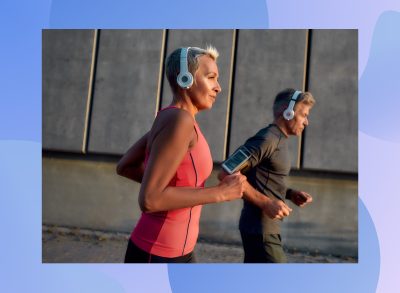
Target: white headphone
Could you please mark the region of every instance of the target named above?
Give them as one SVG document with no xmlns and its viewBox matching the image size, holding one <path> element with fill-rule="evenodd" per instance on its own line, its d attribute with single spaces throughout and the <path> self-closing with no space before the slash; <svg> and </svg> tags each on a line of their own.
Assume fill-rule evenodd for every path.
<svg viewBox="0 0 400 293">
<path fill-rule="evenodd" d="M 188 89 L 192 86 L 193 82 L 193 77 L 191 73 L 189 72 L 188 67 L 188 62 L 187 57 L 190 47 L 186 47 L 188 48 L 183 48 L 181 49 L 180 62 L 180 72 L 178 76 L 177 77 L 177 82 L 180 87 L 184 89 Z"/>
<path fill-rule="evenodd" d="M 283 113 L 283 117 L 287 120 L 292 120 L 294 117 L 294 107 L 297 100 L 297 99 L 301 93 L 301 91 L 295 91 L 290 100 L 290 102 L 287 108 Z"/>
</svg>

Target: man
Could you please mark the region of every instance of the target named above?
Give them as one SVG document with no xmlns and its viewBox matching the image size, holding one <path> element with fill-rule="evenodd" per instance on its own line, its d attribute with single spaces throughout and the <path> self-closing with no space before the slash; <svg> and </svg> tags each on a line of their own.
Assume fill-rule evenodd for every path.
<svg viewBox="0 0 400 293">
<path fill-rule="evenodd" d="M 282 245 L 280 233 L 280 222 L 293 210 L 284 203 L 284 199 L 289 199 L 296 205 L 301 207 L 312 201 L 312 197 L 308 193 L 287 188 L 285 180 L 289 173 L 291 165 L 290 155 L 288 149 L 288 137 L 292 135 L 299 136 L 308 124 L 308 115 L 315 102 L 311 93 L 296 91 L 292 89 L 286 89 L 276 96 L 273 107 L 274 122 L 261 130 L 247 140 L 243 146 L 250 155 L 247 166 L 242 172 L 248 178 L 244 188 L 244 203 L 239 224 L 245 256 L 244 263 L 282 263 L 287 261 Z M 223 178 L 227 173 L 222 172 L 219 177 Z"/>
</svg>

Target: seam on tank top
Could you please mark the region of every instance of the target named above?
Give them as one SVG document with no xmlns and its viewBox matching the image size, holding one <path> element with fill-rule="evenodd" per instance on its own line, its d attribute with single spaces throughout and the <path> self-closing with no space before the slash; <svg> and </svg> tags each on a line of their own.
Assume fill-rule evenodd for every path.
<svg viewBox="0 0 400 293">
<path fill-rule="evenodd" d="M 188 236 L 189 228 L 191 220 L 191 215 L 193 206 L 192 208 L 191 206 L 189 214 L 189 219 L 187 227 L 186 235 L 184 244 L 182 252 L 182 256 L 184 256 L 184 252 Z"/>
<path fill-rule="evenodd" d="M 194 127 L 195 133 L 196 131 L 197 143 L 199 140 L 199 134 L 197 130 L 196 125 L 197 124 L 195 121 Z"/>
<path fill-rule="evenodd" d="M 189 215 L 189 219 L 187 227 L 186 235 L 184 244 L 182 252 L 182 257 L 184 254 L 184 252 L 188 236 L 189 229 L 191 220 L 191 215 L 193 207 L 191 207 L 190 210 Z M 195 187 L 197 187 L 197 176 L 198 178 L 197 172 L 194 161 L 193 157 L 191 152 L 189 152 L 192 163 L 194 169 L 195 175 Z"/>
<path fill-rule="evenodd" d="M 196 127 L 196 124 L 194 124 L 194 128 L 196 135 L 196 144 L 190 149 L 192 149 L 196 146 L 199 141 L 199 134 Z"/>
</svg>

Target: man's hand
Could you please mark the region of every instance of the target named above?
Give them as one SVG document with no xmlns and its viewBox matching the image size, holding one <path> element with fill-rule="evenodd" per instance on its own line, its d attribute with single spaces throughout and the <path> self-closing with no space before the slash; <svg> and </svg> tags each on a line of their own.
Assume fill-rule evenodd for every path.
<svg viewBox="0 0 400 293">
<path fill-rule="evenodd" d="M 287 216 L 289 215 L 292 210 L 289 206 L 288 206 L 282 201 L 277 199 L 273 199 L 265 198 L 268 199 L 263 206 L 262 210 L 269 218 L 274 219 L 282 219 Z"/>
<path fill-rule="evenodd" d="M 260 208 L 269 218 L 274 219 L 282 219 L 290 214 L 290 212 L 293 210 L 288 206 L 281 200 L 275 199 L 271 199 L 263 194 L 259 192 L 246 181 L 244 181 L 244 192 L 243 196 L 244 198 Z M 223 170 L 221 170 L 218 175 L 218 178 L 221 182 L 228 174 Z"/>
<path fill-rule="evenodd" d="M 290 198 L 293 203 L 300 207 L 302 207 L 306 205 L 307 204 L 312 202 L 312 196 L 309 194 L 303 191 L 299 191 L 293 190 L 291 192 Z"/>
</svg>

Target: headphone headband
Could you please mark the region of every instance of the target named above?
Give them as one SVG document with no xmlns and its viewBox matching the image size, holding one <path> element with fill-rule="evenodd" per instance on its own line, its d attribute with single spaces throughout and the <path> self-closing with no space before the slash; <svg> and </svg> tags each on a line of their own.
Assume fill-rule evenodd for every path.
<svg viewBox="0 0 400 293">
<path fill-rule="evenodd" d="M 294 107 L 297 100 L 299 96 L 302 92 L 296 90 L 293 94 L 290 100 L 290 102 L 287 108 L 283 113 L 283 117 L 287 120 L 292 120 L 294 117 Z"/>
<path fill-rule="evenodd" d="M 192 47 L 186 47 L 188 48 L 183 48 L 181 49 L 180 62 L 180 72 L 178 76 L 177 77 L 177 82 L 180 87 L 184 89 L 188 89 L 192 86 L 193 82 L 193 77 L 191 73 L 189 72 L 188 67 L 188 58 L 187 58 L 189 50 Z"/>
</svg>

